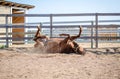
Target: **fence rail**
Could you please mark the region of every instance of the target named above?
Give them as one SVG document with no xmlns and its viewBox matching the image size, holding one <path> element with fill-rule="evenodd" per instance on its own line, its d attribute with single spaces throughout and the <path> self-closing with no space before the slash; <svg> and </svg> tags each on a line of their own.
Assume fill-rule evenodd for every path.
<svg viewBox="0 0 120 79">
<path fill-rule="evenodd" d="M 5 18 L 5 22 L 4 24 L 0 24 L 0 29 L 5 29 L 5 32 L 4 33 L 0 33 L 0 40 L 1 40 L 0 42 L 6 43 L 6 44 L 9 48 L 9 44 L 14 41 L 9 41 L 12 40 L 22 39 L 26 41 L 27 40 L 31 40 L 32 38 L 33 37 L 29 37 L 29 35 L 33 34 L 34 36 L 35 32 L 25 32 L 20 34 L 25 34 L 25 36 L 28 35 L 27 37 L 21 38 L 13 38 L 12 35 L 16 33 L 12 33 L 12 31 L 8 31 L 14 28 L 18 28 L 31 29 L 36 29 L 36 25 L 33 25 L 37 23 L 31 23 L 15 24 L 9 23 L 9 17 L 17 16 L 32 17 L 47 17 L 49 18 L 49 22 L 45 21 L 47 22 L 40 22 L 38 23 L 42 26 L 40 27 L 44 29 L 49 29 L 48 32 L 49 32 L 49 36 L 53 38 L 55 33 L 54 32 L 55 30 L 54 29 L 68 28 L 72 28 L 73 29 L 79 27 L 81 24 L 77 24 L 75 25 L 73 24 L 77 23 L 91 23 L 86 25 L 84 24 L 84 25 L 82 24 L 82 26 L 84 28 L 88 28 L 90 31 L 87 36 L 85 35 L 83 35 L 79 38 L 86 40 L 86 39 L 90 40 L 91 44 L 91 48 L 94 48 L 93 43 L 95 44 L 95 48 L 98 48 L 100 38 L 101 39 L 106 39 L 106 38 L 110 40 L 115 39 L 116 39 L 115 41 L 119 43 L 120 41 L 120 24 L 111 25 L 109 24 L 106 25 L 102 24 L 98 24 L 100 23 L 113 22 L 111 23 L 116 22 L 120 22 L 119 18 L 118 18 L 114 20 L 99 20 L 99 17 L 104 16 L 115 16 L 120 17 L 120 13 L 82 13 L 78 14 L 0 14 L 0 18 L 3 17 Z M 54 18 L 57 17 L 71 17 L 73 16 L 80 16 L 78 17 L 85 16 L 90 16 L 94 17 L 94 20 L 78 21 L 54 21 Z M 103 31 L 103 32 L 100 30 L 102 28 L 116 28 L 115 32 L 118 34 L 115 36 L 111 36 L 113 35 L 109 36 L 108 34 L 104 34 L 100 35 L 101 33 L 105 32 L 107 31 Z M 111 33 L 113 33 L 113 31 L 111 30 L 108 31 Z M 73 23 L 69 25 L 66 24 L 69 23 Z M 83 28 L 83 33 L 84 33 L 84 29 Z M 44 25 L 47 24 L 49 25 Z M 88 32 L 87 30 L 86 32 Z M 58 25 L 55 25 L 56 24 Z M 5 40 L 7 41 L 4 41 Z"/>
</svg>

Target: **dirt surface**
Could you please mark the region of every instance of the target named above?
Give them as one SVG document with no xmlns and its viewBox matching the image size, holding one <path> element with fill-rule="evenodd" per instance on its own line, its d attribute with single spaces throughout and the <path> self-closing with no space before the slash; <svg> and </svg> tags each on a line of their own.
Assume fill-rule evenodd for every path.
<svg viewBox="0 0 120 79">
<path fill-rule="evenodd" d="M 1 49 L 0 52 L 0 79 L 120 79 L 120 53 L 119 49 L 86 49 L 87 51 L 86 55 L 83 56 L 75 54 L 57 54 L 59 53 L 51 54 L 43 53 L 33 48 L 9 48 L 7 49 Z M 113 53 L 108 53 L 111 52 Z"/>
</svg>

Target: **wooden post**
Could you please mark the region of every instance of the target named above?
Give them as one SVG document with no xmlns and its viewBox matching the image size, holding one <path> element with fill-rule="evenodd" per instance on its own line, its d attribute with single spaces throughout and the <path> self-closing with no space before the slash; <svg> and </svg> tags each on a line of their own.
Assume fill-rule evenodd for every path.
<svg viewBox="0 0 120 79">
<path fill-rule="evenodd" d="M 91 48 L 93 48 L 93 21 L 91 21 L 91 26 L 92 24 L 91 29 Z"/>
<path fill-rule="evenodd" d="M 8 16 L 6 14 L 5 18 L 6 20 L 5 24 L 6 22 L 6 47 L 9 47 L 9 43 L 8 36 Z"/>
<path fill-rule="evenodd" d="M 50 14 L 50 37 L 52 37 L 52 33 L 53 23 L 52 25 L 53 21 L 52 23 L 53 19 L 52 14 Z"/>
<path fill-rule="evenodd" d="M 95 33 L 96 37 L 95 35 L 96 44 L 95 47 L 98 48 L 98 14 L 96 12 L 95 18 L 95 22 L 96 28 L 95 26 L 96 32 L 95 31 L 96 35 Z"/>
</svg>

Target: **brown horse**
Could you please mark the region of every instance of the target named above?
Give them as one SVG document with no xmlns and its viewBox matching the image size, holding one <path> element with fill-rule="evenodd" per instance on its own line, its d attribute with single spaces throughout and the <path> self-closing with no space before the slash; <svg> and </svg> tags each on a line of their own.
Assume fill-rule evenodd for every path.
<svg viewBox="0 0 120 79">
<path fill-rule="evenodd" d="M 40 31 L 41 33 L 41 30 L 39 26 L 38 29 L 35 35 L 34 41 L 37 43 L 33 46 L 36 47 L 40 47 L 38 48 L 43 49 L 48 53 L 65 53 L 69 54 L 70 53 L 74 53 L 84 55 L 86 53 L 84 49 L 79 44 L 74 41 L 76 39 L 80 37 L 82 30 L 81 26 L 80 28 L 79 26 L 80 29 L 79 34 L 75 36 L 71 36 L 68 34 L 60 34 L 60 36 L 65 36 L 67 37 L 63 39 L 61 38 L 50 38 L 44 35 L 41 35 Z"/>
</svg>

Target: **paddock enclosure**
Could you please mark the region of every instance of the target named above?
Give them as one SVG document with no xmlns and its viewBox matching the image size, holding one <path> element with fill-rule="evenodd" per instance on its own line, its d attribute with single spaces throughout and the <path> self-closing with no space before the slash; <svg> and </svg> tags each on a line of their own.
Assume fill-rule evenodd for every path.
<svg viewBox="0 0 120 79">
<path fill-rule="evenodd" d="M 4 24 L 0 24 L 0 29 L 4 29 L 4 31 L 2 32 L 0 32 L 0 45 L 5 45 L 8 47 L 15 46 L 13 45 L 20 46 L 26 46 L 34 44 L 33 40 L 32 40 L 35 33 L 39 24 L 42 29 L 42 34 L 49 36 L 52 38 L 65 38 L 58 35 L 61 33 L 67 33 L 71 35 L 73 35 L 78 34 L 79 30 L 78 26 L 79 27 L 81 25 L 83 30 L 80 38 L 76 40 L 79 43 L 84 47 L 87 48 L 93 48 L 116 47 L 120 47 L 120 13 L 81 13 L 77 14 L 0 14 L 0 18 L 4 18 L 5 19 L 5 23 Z M 17 18 L 15 17 L 21 17 L 22 20 L 24 16 L 24 18 L 25 22 L 23 23 L 24 22 L 13 23 L 17 20 L 13 20 Z M 10 22 L 10 19 L 12 19 L 12 22 Z"/>
<path fill-rule="evenodd" d="M 0 79 L 120 79 L 120 22 L 119 17 L 120 19 L 120 13 L 85 13 L 81 14 L 0 14 L 0 19 L 1 17 L 5 19 L 5 23 L 4 24 L 0 24 L 0 30 L 4 30 L 0 32 L 0 45 L 4 45 L 8 47 L 4 49 L 0 49 Z M 52 38 L 65 38 L 58 35 L 61 33 L 69 33 L 70 35 L 74 35 L 78 34 L 79 30 L 79 26 L 81 25 L 83 30 L 80 38 L 76 40 L 79 44 L 85 48 L 86 52 L 87 53 L 83 56 L 84 55 L 73 54 L 47 53 L 42 51 L 41 52 L 39 48 L 34 48 L 33 45 L 34 44 L 33 37 L 35 34 L 38 25 L 40 25 L 42 29 L 42 34 L 49 36 Z M 19 17 L 23 18 L 24 16 L 25 23 L 17 23 L 13 24 L 9 22 L 12 17 Z M 17 30 L 15 31 L 11 30 L 13 29 Z M 16 35 L 18 37 L 16 37 L 12 35 Z"/>
</svg>

